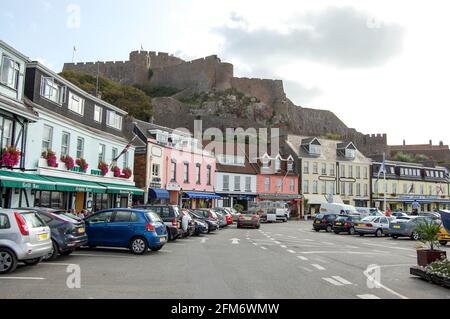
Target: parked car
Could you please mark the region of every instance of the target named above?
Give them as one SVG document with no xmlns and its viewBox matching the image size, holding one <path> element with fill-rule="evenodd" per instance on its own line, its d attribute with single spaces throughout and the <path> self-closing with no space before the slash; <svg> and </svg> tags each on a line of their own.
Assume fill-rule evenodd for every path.
<svg viewBox="0 0 450 319">
<path fill-rule="evenodd" d="M 238 219 L 237 224 L 237 228 L 249 227 L 257 229 L 261 228 L 260 227 L 260 216 L 256 214 L 252 214 L 251 213 L 247 214 L 241 214 Z"/>
<path fill-rule="evenodd" d="M 358 222 L 354 223 L 355 232 L 362 236 L 369 234 L 373 234 L 377 237 L 380 237 L 389 233 L 389 219 L 386 217 L 374 216 L 370 216 L 364 218 Z"/>
<path fill-rule="evenodd" d="M 320 207 L 319 212 L 320 214 L 325 215 L 329 214 L 340 215 L 361 215 L 357 211 L 355 207 L 351 205 L 342 204 L 340 203 L 322 203 Z"/>
<path fill-rule="evenodd" d="M 331 232 L 333 229 L 333 224 L 336 219 L 338 215 L 334 214 L 317 214 L 314 219 L 313 222 L 313 228 L 317 233 L 321 230 L 326 230 L 326 232 Z"/>
<path fill-rule="evenodd" d="M 393 218 L 404 217 L 408 217 L 409 215 L 407 213 L 403 212 L 392 212 L 391 215 Z"/>
<path fill-rule="evenodd" d="M 220 228 L 224 228 L 224 227 L 228 226 L 227 217 L 226 219 L 226 214 L 224 212 L 216 210 L 213 210 L 216 215 L 218 216 L 219 222 L 219 226 Z"/>
<path fill-rule="evenodd" d="M 339 234 L 342 232 L 345 232 L 351 235 L 355 235 L 355 230 L 354 225 L 356 221 L 359 221 L 359 218 L 353 216 L 341 215 L 339 216 L 337 216 L 337 217 L 333 223 L 333 229 L 334 233 Z"/>
<path fill-rule="evenodd" d="M 438 237 L 438 242 L 443 246 L 447 245 L 447 244 L 450 240 L 450 235 L 445 228 L 446 227 L 441 226 Z"/>
<path fill-rule="evenodd" d="M 134 206 L 133 209 L 139 209 L 150 210 L 154 212 L 160 216 L 166 226 L 169 237 L 168 241 L 173 241 L 182 236 L 183 236 L 183 231 L 181 225 L 181 216 L 179 207 L 175 205 L 153 205 L 149 204 L 145 205 Z"/>
<path fill-rule="evenodd" d="M 194 235 L 198 236 L 202 234 L 207 234 L 209 231 L 209 227 L 207 221 L 203 220 L 203 219 L 196 216 L 193 212 L 189 210 L 188 212 L 191 217 L 194 224 Z"/>
<path fill-rule="evenodd" d="M 85 225 L 84 221 L 72 219 L 71 214 L 64 211 L 48 208 L 29 208 L 38 213 L 36 214 L 51 228 L 51 238 L 53 247 L 52 252 L 47 255 L 44 259 L 49 260 L 55 259 L 59 254 L 64 255 L 69 255 L 76 249 L 87 244 L 88 240 L 85 229 Z"/>
<path fill-rule="evenodd" d="M 229 225 L 233 224 L 233 218 L 232 214 L 227 211 L 226 209 L 220 208 L 215 208 L 214 211 L 219 213 L 223 215 L 224 216 L 227 223 L 227 225 Z"/>
<path fill-rule="evenodd" d="M 50 236 L 50 229 L 38 215 L 37 213 L 31 210 L 22 210 L 0 209 L 0 274 L 11 273 L 16 269 L 19 261 L 23 262 L 27 265 L 36 265 L 48 254 L 52 251 L 52 242 Z"/>
<path fill-rule="evenodd" d="M 153 252 L 161 249 L 167 241 L 167 229 L 159 215 L 151 211 L 146 210 L 117 208 L 115 209 L 104 210 L 94 214 L 85 219 L 86 227 L 86 231 L 88 235 L 88 246 L 93 247 L 100 246 L 129 248 L 133 253 L 138 255 L 146 253 L 150 248 Z"/>
<path fill-rule="evenodd" d="M 200 220 L 204 222 L 208 225 L 208 230 L 207 232 L 209 233 L 218 229 L 219 227 L 218 221 L 214 218 L 209 216 L 208 212 L 204 211 L 195 210 L 191 210 L 191 214 L 195 217 L 193 218 Z"/>
<path fill-rule="evenodd" d="M 429 218 L 421 216 L 409 216 L 407 217 L 399 217 L 392 221 L 391 221 L 389 229 L 389 235 L 394 239 L 401 237 L 408 237 L 414 240 L 419 240 L 419 235 L 416 231 L 417 226 L 421 221 L 430 220 Z"/>
<path fill-rule="evenodd" d="M 220 226 L 220 216 L 212 209 L 195 209 L 194 211 L 198 214 L 205 217 L 206 218 L 216 221 L 219 226 Z"/>
<path fill-rule="evenodd" d="M 367 217 L 370 216 L 384 216 L 386 215 L 377 208 L 361 207 L 355 207 L 357 212 L 361 214 L 361 218 Z"/>
<path fill-rule="evenodd" d="M 240 215 L 242 214 L 235 209 L 230 207 L 223 207 L 227 212 L 231 214 L 233 218 L 233 222 L 237 222 L 239 215 Z"/>
<path fill-rule="evenodd" d="M 183 232 L 183 237 L 187 237 L 192 236 L 195 232 L 195 227 L 196 227 L 193 219 L 189 213 L 189 209 L 183 209 L 182 208 L 180 217 L 181 221 L 181 228 Z"/>
</svg>

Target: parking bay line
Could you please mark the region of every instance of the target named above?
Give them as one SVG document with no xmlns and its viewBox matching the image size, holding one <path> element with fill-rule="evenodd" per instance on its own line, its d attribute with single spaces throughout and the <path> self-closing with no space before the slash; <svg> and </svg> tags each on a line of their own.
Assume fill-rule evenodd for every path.
<svg viewBox="0 0 450 319">
<path fill-rule="evenodd" d="M 0 277 L 0 280 L 46 280 L 46 278 L 40 277 Z"/>
<path fill-rule="evenodd" d="M 339 276 L 332 276 L 332 278 L 344 284 L 345 285 L 352 285 L 352 283 L 345 279 Z"/>
<path fill-rule="evenodd" d="M 338 281 L 335 280 L 331 278 L 325 278 L 327 277 L 323 278 L 322 279 L 336 286 L 343 286 L 343 284 Z"/>
<path fill-rule="evenodd" d="M 86 254 L 76 253 L 72 253 L 71 256 L 77 256 L 94 257 L 100 257 L 117 258 L 135 259 L 136 259 L 136 257 L 130 256 L 124 256 L 110 255 L 106 255 Z"/>
<path fill-rule="evenodd" d="M 301 254 L 350 254 L 369 255 L 373 255 L 380 254 L 382 253 L 368 252 L 364 252 L 346 251 L 304 251 L 302 252 L 298 252 Z"/>
<path fill-rule="evenodd" d="M 306 261 L 309 259 L 303 256 L 299 256 L 301 255 L 297 256 L 297 258 L 302 259 L 300 260 Z"/>
<path fill-rule="evenodd" d="M 311 264 L 311 266 L 312 266 L 318 270 L 324 270 L 326 269 L 322 266 L 318 264 Z"/>
<path fill-rule="evenodd" d="M 286 250 L 290 253 L 294 254 L 297 253 L 293 250 Z"/>
<path fill-rule="evenodd" d="M 380 299 L 380 298 L 372 294 L 363 294 L 361 295 L 357 295 L 358 298 L 363 299 Z"/>
</svg>

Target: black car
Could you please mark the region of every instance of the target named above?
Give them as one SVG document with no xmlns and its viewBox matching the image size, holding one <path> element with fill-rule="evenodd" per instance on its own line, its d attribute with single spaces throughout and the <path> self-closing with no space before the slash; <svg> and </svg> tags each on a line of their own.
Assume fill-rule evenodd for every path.
<svg viewBox="0 0 450 319">
<path fill-rule="evenodd" d="M 219 227 L 218 221 L 216 219 L 209 217 L 205 216 L 205 214 L 201 211 L 195 210 L 191 210 L 191 213 L 194 218 L 202 221 L 208 224 L 208 233 L 209 233 L 218 229 Z"/>
<path fill-rule="evenodd" d="M 330 233 L 333 229 L 333 224 L 336 219 L 338 215 L 334 214 L 317 214 L 313 222 L 313 228 L 317 233 L 321 230 L 325 230 Z"/>
<path fill-rule="evenodd" d="M 51 237 L 53 245 L 53 250 L 49 255 L 44 258 L 47 260 L 54 260 L 59 254 L 64 255 L 69 255 L 77 248 L 87 244 L 88 240 L 85 228 L 85 223 L 79 219 L 71 218 L 71 215 L 65 211 L 47 208 L 32 208 L 39 216 L 51 229 Z"/>
<path fill-rule="evenodd" d="M 181 214 L 177 205 L 154 205 L 148 204 L 146 205 L 142 205 L 131 207 L 134 209 L 139 209 L 150 210 L 154 212 L 160 216 L 164 223 L 167 227 L 167 231 L 169 236 L 169 241 L 173 241 L 182 236 L 184 236 L 183 231 L 181 228 Z"/>
<path fill-rule="evenodd" d="M 209 227 L 207 222 L 206 221 L 196 217 L 192 212 L 193 211 L 189 211 L 189 215 L 190 215 L 194 224 L 194 235 L 198 236 L 202 234 L 207 234 L 209 231 Z"/>
<path fill-rule="evenodd" d="M 354 235 L 355 233 L 354 224 L 357 219 L 357 218 L 353 216 L 341 215 L 334 220 L 333 226 L 333 230 L 335 234 L 339 234 L 342 232 L 348 233 L 350 235 Z"/>
</svg>

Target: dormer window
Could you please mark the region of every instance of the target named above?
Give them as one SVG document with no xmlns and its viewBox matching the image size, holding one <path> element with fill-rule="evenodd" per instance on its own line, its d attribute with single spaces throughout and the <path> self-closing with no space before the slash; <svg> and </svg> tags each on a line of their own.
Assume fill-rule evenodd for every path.
<svg viewBox="0 0 450 319">
<path fill-rule="evenodd" d="M 354 149 L 347 148 L 345 151 L 345 157 L 350 159 L 354 159 L 355 157 L 355 153 L 356 153 Z"/>
<path fill-rule="evenodd" d="M 310 144 L 309 147 L 309 153 L 312 155 L 320 155 L 321 153 L 321 146 L 319 145 Z"/>
<path fill-rule="evenodd" d="M 356 149 L 355 145 L 351 142 L 348 143 L 341 143 L 337 145 L 337 151 L 338 155 L 342 156 L 348 159 L 354 159 L 356 155 Z"/>
<path fill-rule="evenodd" d="M 61 106 L 64 100 L 65 91 L 65 87 L 56 83 L 53 78 L 49 77 L 44 77 L 42 78 L 41 87 L 41 96 Z"/>
<path fill-rule="evenodd" d="M 121 130 L 122 128 L 122 116 L 113 111 L 109 110 L 107 112 L 107 125 L 118 130 Z"/>
<path fill-rule="evenodd" d="M 292 157 L 290 156 L 287 161 L 287 170 L 288 172 L 292 172 L 293 170 L 294 161 Z"/>
<path fill-rule="evenodd" d="M 269 169 L 270 158 L 268 158 L 270 157 L 266 154 L 265 153 L 261 160 L 263 167 L 261 168 L 265 169 Z"/>
<path fill-rule="evenodd" d="M 7 86 L 12 89 L 17 90 L 18 88 L 18 83 L 20 71 L 20 64 L 9 57 L 4 55 L 2 59 L 1 68 L 1 83 Z"/>
<path fill-rule="evenodd" d="M 69 110 L 70 110 L 82 116 L 84 115 L 84 104 L 85 100 L 82 98 L 70 92 L 69 95 L 69 99 L 68 106 Z"/>
</svg>

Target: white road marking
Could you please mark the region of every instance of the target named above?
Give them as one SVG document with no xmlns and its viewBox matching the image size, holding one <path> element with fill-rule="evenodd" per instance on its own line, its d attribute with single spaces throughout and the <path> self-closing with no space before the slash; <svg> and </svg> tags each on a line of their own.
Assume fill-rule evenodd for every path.
<svg viewBox="0 0 450 319">
<path fill-rule="evenodd" d="M 417 258 L 417 255 L 406 255 L 409 257 L 413 258 Z"/>
<path fill-rule="evenodd" d="M 339 276 L 332 276 L 332 278 L 344 284 L 345 285 L 352 285 L 352 283 L 345 279 Z"/>
<path fill-rule="evenodd" d="M 184 246 L 187 244 L 181 243 L 173 243 L 171 245 L 180 246 Z"/>
<path fill-rule="evenodd" d="M 379 254 L 381 253 L 369 252 L 364 252 L 346 251 L 306 251 L 302 252 L 299 253 L 303 254 L 351 254 L 368 255 Z"/>
<path fill-rule="evenodd" d="M 120 256 L 116 255 L 98 254 L 99 255 L 95 254 L 75 253 L 72 253 L 71 256 L 77 256 L 94 257 L 100 257 L 117 258 L 124 258 L 128 259 L 132 258 L 133 259 L 137 257 L 129 256 Z"/>
<path fill-rule="evenodd" d="M 171 253 L 174 251 L 168 250 L 161 250 L 158 252 L 163 253 Z"/>
<path fill-rule="evenodd" d="M 297 258 L 302 259 L 300 260 L 306 261 L 309 259 L 303 256 L 299 256 L 301 255 L 297 256 Z"/>
<path fill-rule="evenodd" d="M 294 254 L 297 253 L 293 250 L 286 250 L 290 253 Z"/>
<path fill-rule="evenodd" d="M 4 276 L 0 277 L 0 280 L 46 280 L 46 278 L 40 277 L 2 277 Z"/>
<path fill-rule="evenodd" d="M 400 247 L 390 247 L 386 245 L 383 245 L 371 243 L 361 243 L 363 244 L 371 246 L 380 247 L 386 248 L 387 247 L 393 249 L 404 250 L 408 251 L 412 251 L 415 249 Z"/>
<path fill-rule="evenodd" d="M 397 296 L 402 299 L 408 299 L 408 298 L 383 285 L 378 281 L 376 280 L 370 275 L 376 267 L 372 267 L 367 269 L 363 272 L 364 274 L 367 278 L 369 280 L 376 286 L 384 289 L 392 294 L 396 295 Z M 381 268 L 381 266 L 376 266 L 379 267 Z M 393 266 L 395 265 L 391 265 L 389 266 Z"/>
<path fill-rule="evenodd" d="M 363 299 L 380 299 L 380 298 L 372 294 L 364 294 L 362 295 L 357 295 L 358 298 Z"/>
<path fill-rule="evenodd" d="M 259 247 L 264 250 L 267 250 L 267 248 L 263 246 Z"/>
<path fill-rule="evenodd" d="M 288 236 L 289 238 L 296 239 L 298 237 L 292 236 Z"/>
<path fill-rule="evenodd" d="M 336 245 L 334 243 L 328 242 L 322 242 L 323 244 L 330 245 Z"/>
<path fill-rule="evenodd" d="M 282 243 L 278 241 L 274 241 L 275 244 L 280 244 Z"/>
<path fill-rule="evenodd" d="M 313 272 L 313 270 L 306 267 L 301 266 L 300 268 L 308 272 Z"/>
<path fill-rule="evenodd" d="M 229 240 L 233 241 L 230 243 L 232 244 L 239 244 L 240 239 L 236 238 L 234 238 Z"/>
<path fill-rule="evenodd" d="M 201 243 L 204 243 L 208 240 L 210 239 L 208 238 L 202 238 L 201 241 Z"/>
<path fill-rule="evenodd" d="M 270 240 L 275 241 L 275 239 L 274 238 L 270 238 Z"/>
<path fill-rule="evenodd" d="M 285 245 L 280 245 L 281 248 L 287 248 L 287 246 Z"/>
<path fill-rule="evenodd" d="M 319 270 L 324 270 L 326 269 L 322 266 L 318 264 L 312 264 L 310 265 Z"/>
<path fill-rule="evenodd" d="M 303 239 L 305 241 L 314 242 L 314 240 L 310 239 L 305 239 L 307 238 Z"/>
<path fill-rule="evenodd" d="M 49 265 L 50 266 L 70 266 L 75 265 L 79 266 L 79 264 L 69 263 L 62 263 L 46 262 L 42 262 L 44 263 L 39 263 L 39 266 Z"/>
<path fill-rule="evenodd" d="M 343 286 L 343 284 L 331 278 L 321 278 L 324 280 L 336 286 Z"/>
</svg>

